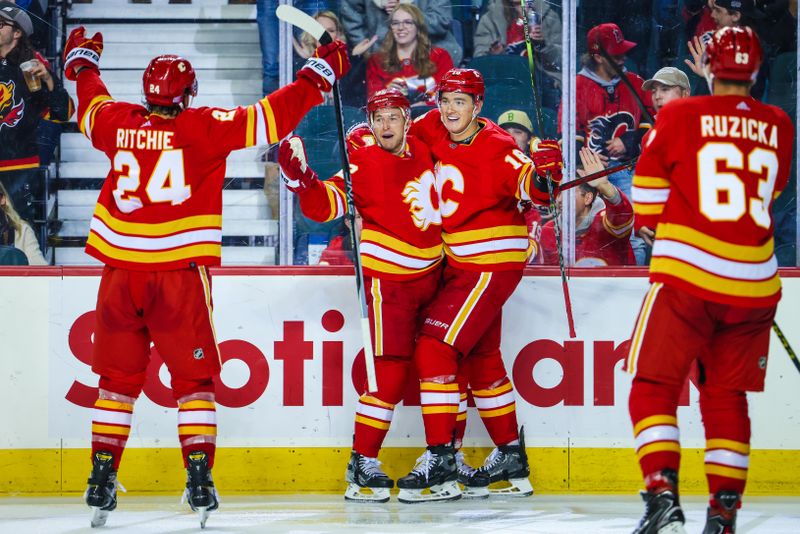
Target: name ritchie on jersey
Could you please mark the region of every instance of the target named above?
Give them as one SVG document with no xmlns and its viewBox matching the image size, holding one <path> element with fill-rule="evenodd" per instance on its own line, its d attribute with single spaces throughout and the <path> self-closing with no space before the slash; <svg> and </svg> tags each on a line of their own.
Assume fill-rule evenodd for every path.
<svg viewBox="0 0 800 534">
<path fill-rule="evenodd" d="M 778 133 L 776 125 L 754 119 L 735 116 L 701 115 L 701 137 L 723 137 L 747 139 L 778 149 Z"/>
<path fill-rule="evenodd" d="M 157 130 L 149 130 L 118 128 L 116 138 L 116 148 L 121 149 L 158 150 L 168 150 L 173 149 L 173 140 L 174 132 Z"/>
</svg>

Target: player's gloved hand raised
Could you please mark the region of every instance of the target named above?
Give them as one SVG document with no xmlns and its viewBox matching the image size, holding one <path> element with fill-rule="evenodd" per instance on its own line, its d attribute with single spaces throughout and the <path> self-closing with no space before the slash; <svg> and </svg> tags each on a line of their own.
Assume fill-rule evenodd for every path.
<svg viewBox="0 0 800 534">
<path fill-rule="evenodd" d="M 72 30 L 68 38 L 65 46 L 63 55 L 64 61 L 64 70 L 66 78 L 73 81 L 77 79 L 77 71 L 81 68 L 91 68 L 99 71 L 99 62 L 103 49 L 103 35 L 99 32 L 95 33 L 93 37 L 85 37 L 85 29 L 82 25 Z"/>
<path fill-rule="evenodd" d="M 317 48 L 312 56 L 308 58 L 304 66 L 297 72 L 297 76 L 306 78 L 313 82 L 322 92 L 330 92 L 334 82 L 348 72 L 350 68 L 350 61 L 347 53 L 346 46 L 343 42 L 337 40 L 326 45 L 322 45 Z"/>
<path fill-rule="evenodd" d="M 351 153 L 355 150 L 377 144 L 373 132 L 367 123 L 363 122 L 353 125 L 348 131 L 346 135 L 348 151 Z"/>
<path fill-rule="evenodd" d="M 560 146 L 556 140 L 544 140 L 534 137 L 530 143 L 530 148 L 531 158 L 534 163 L 536 174 L 545 179 L 549 170 L 551 179 L 555 184 L 559 184 L 562 180 L 563 159 Z"/>
<path fill-rule="evenodd" d="M 303 140 L 298 136 L 293 136 L 280 142 L 278 152 L 278 162 L 281 169 L 284 182 L 289 190 L 295 193 L 299 193 L 309 188 L 318 178 L 316 173 L 309 167 Z"/>
</svg>

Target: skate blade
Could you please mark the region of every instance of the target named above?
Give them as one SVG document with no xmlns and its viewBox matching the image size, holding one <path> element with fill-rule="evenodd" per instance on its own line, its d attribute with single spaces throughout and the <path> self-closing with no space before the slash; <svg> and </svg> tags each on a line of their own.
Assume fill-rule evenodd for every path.
<svg viewBox="0 0 800 534">
<path fill-rule="evenodd" d="M 514 497 L 527 497 L 533 495 L 534 491 L 530 481 L 526 478 L 521 478 L 517 479 L 508 479 L 508 486 L 496 488 L 488 488 L 490 495 L 499 497 L 503 496 Z"/>
<path fill-rule="evenodd" d="M 205 529 L 206 522 L 210 514 L 208 507 L 203 506 L 199 506 L 196 510 L 199 516 L 201 529 Z"/>
<path fill-rule="evenodd" d="M 462 499 L 486 499 L 490 497 L 490 492 L 488 487 L 471 487 L 461 484 L 460 485 L 462 492 Z"/>
<path fill-rule="evenodd" d="M 400 489 L 398 496 L 398 501 L 407 504 L 413 504 L 423 502 L 439 502 L 457 500 L 462 497 L 462 492 L 456 481 L 452 481 L 439 485 L 434 485 L 429 488 L 429 493 L 422 493 L 426 490 L 418 489 Z"/>
<path fill-rule="evenodd" d="M 687 534 L 683 524 L 677 521 L 668 524 L 658 530 L 658 534 Z"/>
<path fill-rule="evenodd" d="M 362 487 L 350 482 L 344 496 L 345 500 L 351 502 L 385 503 L 389 501 L 390 497 L 390 488 L 376 488 Z"/>
<path fill-rule="evenodd" d="M 92 528 L 100 527 L 105 525 L 110 511 L 103 510 L 99 507 L 91 507 L 92 511 L 92 516 L 90 524 Z"/>
</svg>

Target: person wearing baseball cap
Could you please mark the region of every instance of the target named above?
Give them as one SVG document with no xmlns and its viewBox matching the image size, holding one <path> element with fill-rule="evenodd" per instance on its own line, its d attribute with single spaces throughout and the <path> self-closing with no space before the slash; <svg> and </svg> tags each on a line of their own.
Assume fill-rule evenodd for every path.
<svg viewBox="0 0 800 534">
<path fill-rule="evenodd" d="M 643 90 L 651 92 L 652 99 L 654 107 L 657 112 L 670 101 L 679 98 L 689 96 L 691 88 L 687 75 L 679 69 L 674 67 L 664 67 L 655 73 L 652 78 L 645 81 L 642 86 Z"/>
<path fill-rule="evenodd" d="M 528 115 L 524 111 L 512 109 L 502 113 L 497 120 L 497 124 L 512 136 L 521 150 L 527 153 L 529 152 L 529 145 L 532 137 L 533 129 L 532 123 Z"/>
<path fill-rule="evenodd" d="M 11 2 L 0 0 L 0 126 L 0 179 L 20 216 L 31 222 L 44 220 L 44 175 L 40 172 L 39 147 L 37 140 L 37 130 L 43 116 L 56 121 L 67 121 L 71 113 L 69 96 L 57 77 L 53 76 L 46 61 L 34 48 L 30 40 L 33 30 L 31 18 L 25 10 Z M 22 70 L 23 64 L 28 74 L 28 82 Z"/>
<path fill-rule="evenodd" d="M 763 18 L 763 13 L 757 9 L 754 0 L 710 0 L 709 6 L 711 9 L 711 17 L 714 21 L 718 29 L 730 26 L 737 26 L 752 25 L 754 20 Z"/>
</svg>

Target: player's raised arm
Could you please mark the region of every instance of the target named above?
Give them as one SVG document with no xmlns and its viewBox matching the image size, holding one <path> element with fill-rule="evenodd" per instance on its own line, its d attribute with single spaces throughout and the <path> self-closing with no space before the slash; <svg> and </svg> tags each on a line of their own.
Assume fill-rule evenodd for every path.
<svg viewBox="0 0 800 534">
<path fill-rule="evenodd" d="M 64 50 L 64 73 L 66 78 L 77 82 L 78 110 L 77 120 L 79 128 L 88 138 L 92 140 L 91 131 L 97 112 L 102 108 L 104 104 L 113 100 L 100 77 L 99 63 L 103 48 L 103 36 L 99 31 L 91 37 L 85 36 L 85 27 L 81 26 L 72 30 L 67 40 Z"/>
<path fill-rule="evenodd" d="M 338 175 L 332 179 L 324 182 L 319 179 L 317 174 L 309 165 L 303 141 L 299 136 L 293 136 L 282 141 L 279 147 L 278 158 L 287 188 L 298 196 L 303 214 L 313 220 L 320 222 L 326 222 L 342 216 L 348 211 L 342 183 L 343 179 Z"/>
</svg>

